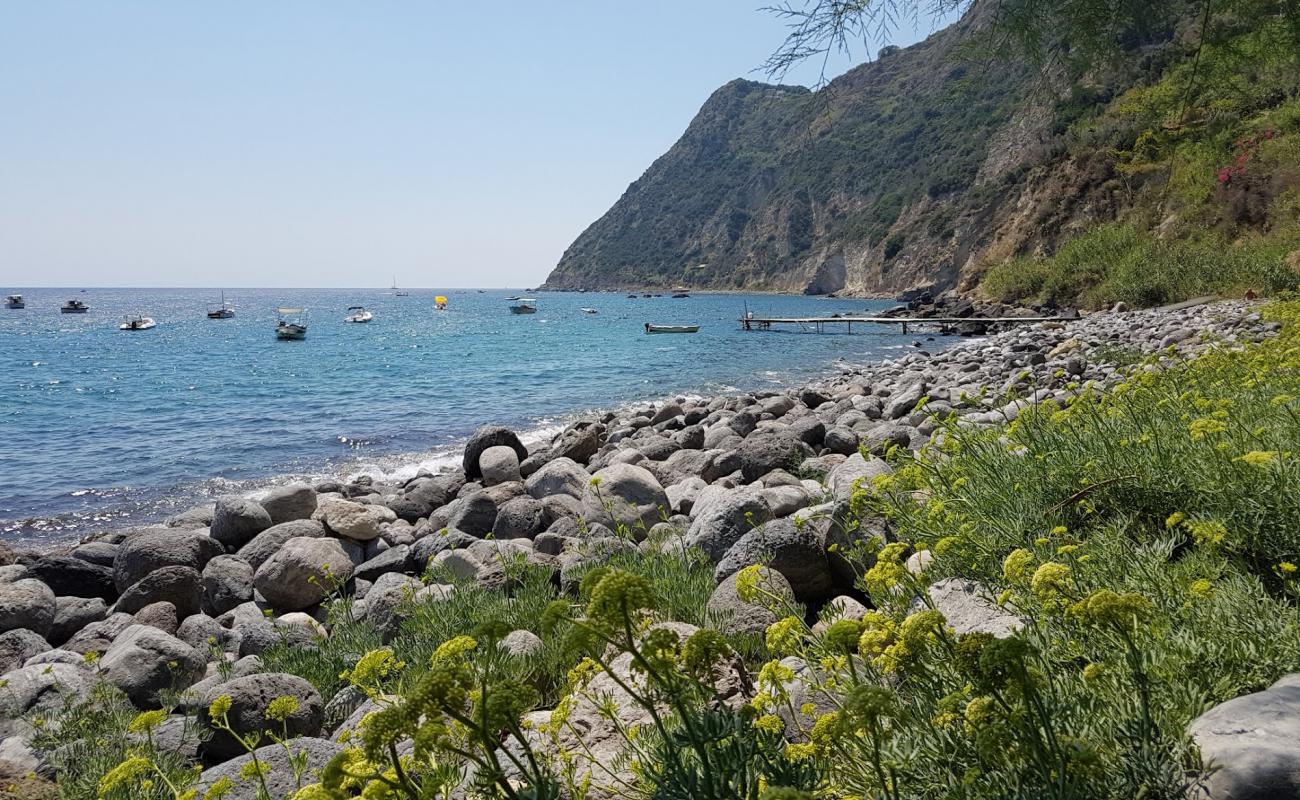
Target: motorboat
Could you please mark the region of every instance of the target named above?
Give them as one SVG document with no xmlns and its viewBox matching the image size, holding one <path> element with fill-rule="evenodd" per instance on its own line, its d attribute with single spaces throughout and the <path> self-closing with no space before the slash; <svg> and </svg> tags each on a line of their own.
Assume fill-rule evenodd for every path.
<svg viewBox="0 0 1300 800">
<path fill-rule="evenodd" d="M 234 306 L 226 302 L 224 298 L 224 291 L 222 294 L 220 306 L 207 312 L 208 319 L 229 319 L 235 316 Z"/>
<path fill-rule="evenodd" d="M 278 339 L 287 340 L 304 340 L 308 329 L 305 320 L 305 308 L 281 307 L 277 309 L 278 317 L 275 333 Z"/>
<path fill-rule="evenodd" d="M 124 322 L 119 325 L 119 330 L 132 331 L 138 331 L 151 329 L 155 327 L 156 323 L 153 318 L 141 315 L 129 315 L 124 318 Z"/>
<path fill-rule="evenodd" d="M 683 291 L 679 291 L 672 294 L 671 297 L 675 299 L 680 299 L 689 298 L 690 296 L 689 292 Z"/>
<path fill-rule="evenodd" d="M 447 306 L 447 297 L 438 294 L 435 298 L 434 306 L 436 310 L 446 310 Z"/>
<path fill-rule="evenodd" d="M 582 307 L 581 310 L 583 313 L 590 314 L 597 314 L 599 313 L 597 309 L 589 307 Z"/>
<path fill-rule="evenodd" d="M 347 310 L 353 312 L 344 318 L 344 323 L 369 323 L 373 318 L 373 314 L 361 306 L 353 306 Z"/>
<path fill-rule="evenodd" d="M 536 298 L 525 298 L 521 297 L 516 304 L 510 305 L 509 309 L 512 314 L 533 314 L 537 313 Z"/>
<path fill-rule="evenodd" d="M 80 314 L 88 312 L 89 308 L 84 302 L 76 299 L 71 299 L 64 303 L 60 309 L 61 313 L 70 314 Z"/>
<path fill-rule="evenodd" d="M 13 295 L 9 295 L 6 300 L 6 308 L 11 309 L 25 309 L 25 301 L 22 295 L 15 294 Z"/>
<path fill-rule="evenodd" d="M 663 325 L 654 325 L 647 322 L 644 327 L 647 334 L 682 334 L 697 333 L 700 329 L 700 325 L 683 325 L 679 326 Z"/>
</svg>

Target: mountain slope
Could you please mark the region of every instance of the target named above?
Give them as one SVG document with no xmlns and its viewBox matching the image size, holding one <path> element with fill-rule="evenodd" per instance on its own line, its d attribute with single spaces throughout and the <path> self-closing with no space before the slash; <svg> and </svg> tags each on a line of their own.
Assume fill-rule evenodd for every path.
<svg viewBox="0 0 1300 800">
<path fill-rule="evenodd" d="M 1283 15 L 1249 20 L 1226 18 L 1220 38 L 1193 62 L 1194 21 L 1159 32 L 1157 39 L 1134 44 L 1126 66 L 1070 80 L 1006 60 L 974 62 L 969 46 L 982 30 L 982 3 L 959 22 L 911 48 L 885 48 L 878 60 L 855 68 L 819 91 L 736 80 L 711 95 L 679 141 L 632 184 L 610 210 L 574 240 L 543 286 L 552 289 L 692 286 L 698 288 L 894 294 L 907 288 L 972 288 L 991 266 L 1012 263 L 1011 272 L 1043 268 L 1032 263 L 1101 223 L 1122 223 L 1145 235 L 1206 238 L 1209 250 L 1290 227 L 1300 189 L 1300 75 L 1295 54 L 1276 30 L 1289 24 Z M 1035 283 L 1025 291 L 1003 271 L 999 286 L 1016 285 L 1004 299 L 1100 303 L 1126 294 L 1084 283 L 1061 293 Z M 1245 157 L 1239 142 L 1259 140 Z"/>
<path fill-rule="evenodd" d="M 601 288 L 685 283 L 697 287 L 823 291 L 898 288 L 937 277 L 952 280 L 967 254 L 957 230 L 973 207 L 971 191 L 1018 167 L 1024 154 L 1009 151 L 1017 126 L 1007 126 L 1029 94 L 1033 79 L 1029 69 L 1004 63 L 985 67 L 959 62 L 953 55 L 975 22 L 970 18 L 908 49 L 887 51 L 880 60 L 857 67 L 820 91 L 735 80 L 714 92 L 678 142 L 631 185 L 617 203 L 573 243 L 545 284 L 549 288 Z"/>
</svg>

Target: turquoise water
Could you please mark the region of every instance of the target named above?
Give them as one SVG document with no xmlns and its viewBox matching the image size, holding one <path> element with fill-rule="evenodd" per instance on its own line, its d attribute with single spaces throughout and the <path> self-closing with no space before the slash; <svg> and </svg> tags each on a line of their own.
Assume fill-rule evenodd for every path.
<svg viewBox="0 0 1300 800">
<path fill-rule="evenodd" d="M 789 385 L 826 372 L 837 358 L 858 364 L 884 357 L 913 340 L 882 327 L 873 333 L 742 332 L 736 321 L 746 307 L 760 315 L 825 315 L 885 308 L 891 303 L 787 296 L 698 295 L 689 299 L 627 298 L 622 294 L 542 293 L 537 315 L 515 316 L 507 311 L 509 291 L 448 290 L 449 310 L 436 312 L 431 290 L 412 290 L 406 298 L 378 290 L 228 290 L 225 297 L 238 308 L 234 320 L 208 320 L 204 312 L 220 300 L 216 290 L 96 289 L 85 291 L 26 289 L 27 309 L 0 311 L 0 536 L 10 540 L 66 541 L 98 528 L 155 520 L 217 492 L 246 491 L 281 475 L 413 474 L 421 466 L 437 465 L 479 424 L 500 423 L 540 435 L 579 412 L 678 393 L 704 393 Z M 304 342 L 277 341 L 273 335 L 276 305 L 306 306 L 310 331 Z M 643 323 L 702 324 L 700 334 L 646 336 Z M 116 328 L 126 313 L 148 314 L 159 323 L 151 331 L 125 332 Z M 366 305 L 376 316 L 370 325 L 343 324 L 349 305 Z M 91 306 L 86 315 L 60 315 L 59 304 L 74 296 Z"/>
</svg>

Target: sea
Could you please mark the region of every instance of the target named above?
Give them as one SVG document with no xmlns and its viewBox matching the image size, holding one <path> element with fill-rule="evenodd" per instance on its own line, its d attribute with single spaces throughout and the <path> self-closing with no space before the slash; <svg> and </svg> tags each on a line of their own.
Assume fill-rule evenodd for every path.
<svg viewBox="0 0 1300 800">
<path fill-rule="evenodd" d="M 28 304 L 24 310 L 0 309 L 0 541 L 52 547 L 104 529 L 155 522 L 220 494 L 253 492 L 290 479 L 357 476 L 404 478 L 457 461 L 459 445 L 480 424 L 506 424 L 527 440 L 541 441 L 583 412 L 620 407 L 673 395 L 701 395 L 780 388 L 906 352 L 918 336 L 900 334 L 894 326 L 855 326 L 855 330 L 744 332 L 738 322 L 742 315 L 803 317 L 876 312 L 892 302 L 779 295 L 697 294 L 687 298 L 627 296 L 623 293 L 539 293 L 534 315 L 513 315 L 507 307 L 520 290 L 407 290 L 406 296 L 379 289 L 227 289 L 223 295 L 237 310 L 233 319 L 209 320 L 205 313 L 221 303 L 222 291 L 196 289 L 20 289 Z M 280 306 L 303 307 L 309 332 L 303 341 L 277 341 L 274 330 Z M 644 323 L 701 326 L 697 334 L 645 335 Z M 150 331 L 120 331 L 124 315 L 147 315 L 158 322 Z M 364 306 L 375 314 L 369 324 L 345 324 L 349 306 Z M 76 298 L 90 306 L 86 314 L 60 314 L 61 303 Z M 436 294 L 448 298 L 446 311 L 433 307 Z"/>
</svg>

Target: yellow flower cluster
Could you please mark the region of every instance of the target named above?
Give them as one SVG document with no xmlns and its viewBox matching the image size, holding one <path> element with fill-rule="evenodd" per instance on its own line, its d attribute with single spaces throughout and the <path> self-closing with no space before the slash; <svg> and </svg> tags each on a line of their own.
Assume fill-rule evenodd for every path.
<svg viewBox="0 0 1300 800">
<path fill-rule="evenodd" d="M 1072 572 L 1069 566 L 1055 562 L 1049 561 L 1038 567 L 1030 580 L 1030 587 L 1035 597 L 1041 600 L 1052 599 L 1069 591 L 1072 576 Z"/>
</svg>

